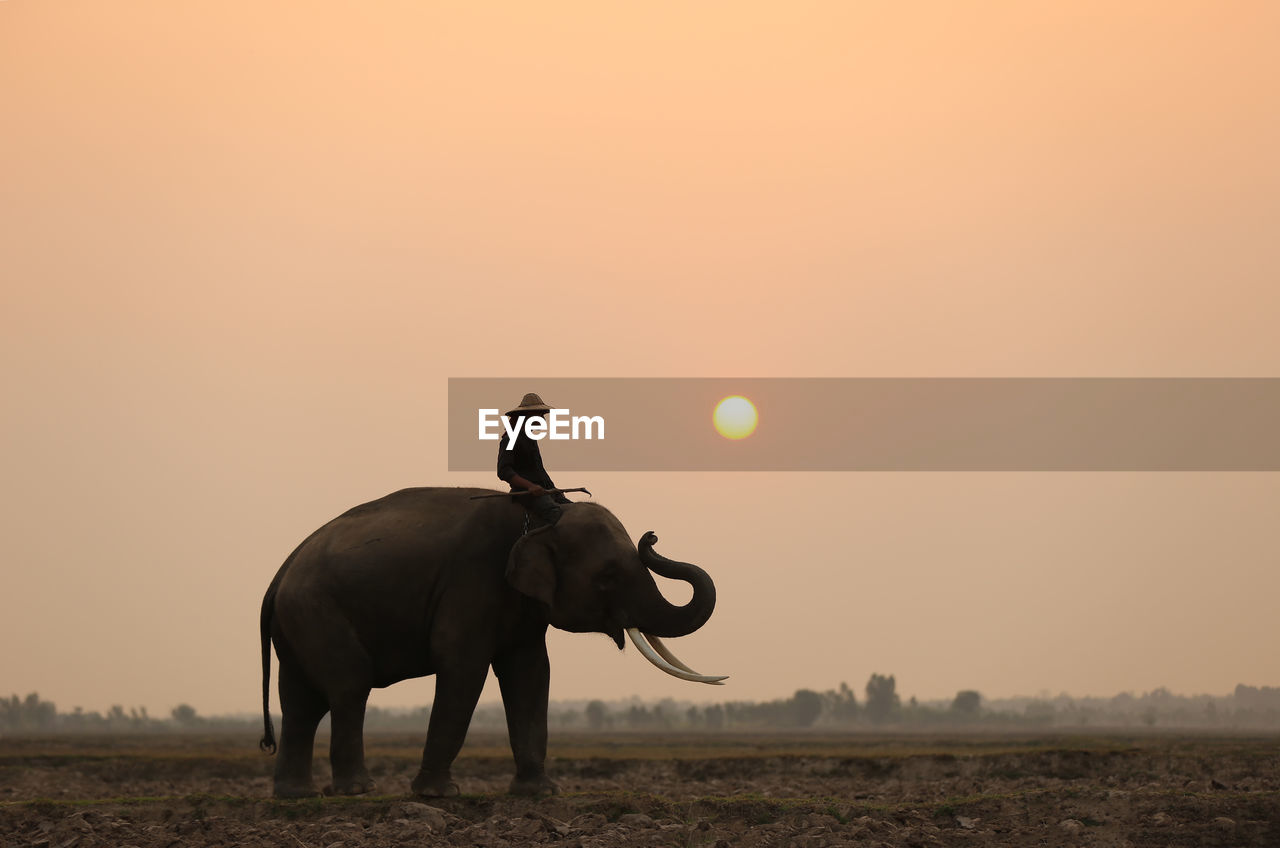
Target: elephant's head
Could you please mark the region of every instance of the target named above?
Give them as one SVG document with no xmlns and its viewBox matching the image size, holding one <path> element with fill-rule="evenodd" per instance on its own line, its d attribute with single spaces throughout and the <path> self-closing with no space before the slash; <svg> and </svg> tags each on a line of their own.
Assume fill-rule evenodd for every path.
<svg viewBox="0 0 1280 848">
<path fill-rule="evenodd" d="M 550 625 L 571 632 L 602 632 L 612 637 L 621 650 L 625 631 L 645 657 L 666 672 L 683 679 L 719 684 L 725 677 L 700 675 L 683 664 L 661 643 L 661 637 L 677 637 L 693 632 L 707 621 L 715 607 L 715 586 L 705 571 L 694 565 L 667 559 L 652 550 L 658 538 L 649 531 L 634 548 L 624 527 L 609 511 L 596 504 L 584 503 L 565 506 L 563 516 L 553 529 L 533 532 L 519 539 L 508 556 L 507 579 L 514 588 L 544 604 Z M 651 571 L 664 577 L 683 580 L 693 585 L 693 598 L 681 607 L 668 602 L 658 589 Z"/>
</svg>

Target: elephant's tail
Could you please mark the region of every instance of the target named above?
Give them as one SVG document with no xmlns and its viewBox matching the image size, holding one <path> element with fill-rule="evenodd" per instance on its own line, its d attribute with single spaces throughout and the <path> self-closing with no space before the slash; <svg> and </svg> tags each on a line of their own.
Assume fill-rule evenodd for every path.
<svg viewBox="0 0 1280 848">
<path fill-rule="evenodd" d="M 263 678 L 262 682 L 264 734 L 259 744 L 261 750 L 274 755 L 277 749 L 270 712 L 270 702 L 271 628 L 275 597 L 278 580 L 272 582 L 264 598 L 261 610 L 260 621 Z"/>
<path fill-rule="evenodd" d="M 276 754 L 277 746 L 270 714 L 270 698 L 271 636 L 275 602 L 279 586 L 291 564 L 306 544 L 305 539 L 286 559 L 275 575 L 264 596 L 260 617 L 260 629 L 263 677 L 262 686 L 263 702 L 264 734 L 259 744 L 261 750 L 270 754 Z"/>
</svg>

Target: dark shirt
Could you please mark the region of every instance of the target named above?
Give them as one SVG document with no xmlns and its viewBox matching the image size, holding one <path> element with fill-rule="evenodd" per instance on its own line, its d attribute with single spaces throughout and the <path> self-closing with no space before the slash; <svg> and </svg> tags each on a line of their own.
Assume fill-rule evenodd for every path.
<svg viewBox="0 0 1280 848">
<path fill-rule="evenodd" d="M 511 451 L 506 449 L 510 437 L 504 432 L 499 441 L 497 467 L 497 476 L 511 487 L 511 491 L 519 491 L 510 481 L 517 474 L 530 482 L 548 489 L 556 488 L 543 464 L 538 441 L 526 435 L 522 429 Z M 557 493 L 554 497 L 557 502 L 565 503 L 569 500 L 562 495 Z"/>
</svg>

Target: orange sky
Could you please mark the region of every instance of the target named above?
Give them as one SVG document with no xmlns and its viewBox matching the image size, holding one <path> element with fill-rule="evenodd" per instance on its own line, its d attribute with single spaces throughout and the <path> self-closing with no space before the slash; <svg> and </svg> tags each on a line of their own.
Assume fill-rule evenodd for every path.
<svg viewBox="0 0 1280 848">
<path fill-rule="evenodd" d="M 444 470 L 448 376 L 1277 376 L 1280 162 L 1279 7 L 1270 3 L 645 3 L 285 3 L 8 0 L 0 4 L 0 230 L 4 591 L 0 593 L 0 693 L 37 691 L 63 708 L 142 704 L 160 713 L 185 700 L 204 712 L 253 711 L 258 696 L 257 607 L 270 576 L 299 539 L 343 509 L 406 485 L 497 483 Z M 1226 692 L 1238 682 L 1276 685 L 1276 474 L 605 474 L 583 482 L 637 535 L 654 528 L 667 555 L 702 563 L 718 581 L 721 607 L 679 651 L 697 669 L 734 675 L 729 689 L 696 688 L 664 676 L 600 636 L 553 635 L 553 697 L 767 698 L 892 672 L 907 696 L 1144 690 Z M 375 695 L 375 704 L 427 703 L 432 684 L 417 680 Z"/>
</svg>

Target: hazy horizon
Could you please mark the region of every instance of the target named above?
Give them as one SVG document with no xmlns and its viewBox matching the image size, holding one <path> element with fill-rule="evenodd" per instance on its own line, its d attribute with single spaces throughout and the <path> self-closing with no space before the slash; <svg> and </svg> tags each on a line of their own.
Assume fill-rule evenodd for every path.
<svg viewBox="0 0 1280 848">
<path fill-rule="evenodd" d="M 1280 124 L 1277 4 L 844 4 L 373 4 L 126 1 L 70 4 L 0 2 L 0 90 L 8 119 L 0 141 L 0 268 L 4 581 L 0 597 L 0 690 L 98 710 L 131 699 L 158 715 L 185 701 L 205 713 L 252 712 L 261 701 L 257 611 L 269 580 L 296 543 L 345 509 L 409 485 L 500 486 L 490 474 L 447 472 L 448 378 L 559 377 L 1279 377 Z M 703 565 L 716 581 L 720 603 L 707 626 L 671 646 L 695 669 L 732 676 L 725 689 L 675 681 L 601 636 L 551 632 L 552 698 L 767 699 L 892 672 L 904 694 L 934 700 L 971 688 L 993 698 L 1037 691 L 1225 693 L 1237 684 L 1277 685 L 1277 473 L 1236 473 L 556 473 L 572 443 L 542 449 L 557 483 L 587 486 L 637 538 L 654 529 L 663 555 Z M 375 691 L 375 706 L 429 704 L 432 678 Z"/>
<path fill-rule="evenodd" d="M 1020 694 L 992 697 L 978 691 L 981 714 L 993 718 L 1021 719 L 1028 704 L 1056 704 L 1065 701 L 1077 707 L 1094 708 L 1100 704 L 1123 705 L 1132 716 L 1136 706 L 1154 702 L 1180 707 L 1204 701 L 1231 702 L 1242 696 L 1247 701 L 1241 709 L 1254 726 L 1280 725 L 1280 713 L 1271 704 L 1280 704 L 1280 687 L 1250 685 L 1242 682 L 1227 693 L 1193 693 L 1173 692 L 1164 687 L 1144 692 L 1123 691 L 1106 695 L 1043 691 L 1036 694 Z M 656 706 L 671 703 L 681 710 L 688 706 L 701 707 L 735 705 L 748 707 L 786 701 L 804 691 L 825 695 L 837 695 L 846 680 L 830 686 L 811 686 L 765 699 L 741 699 L 729 696 L 711 699 L 670 696 L 644 698 L 635 694 L 605 699 L 588 695 L 572 698 L 550 699 L 552 710 L 571 710 L 598 700 L 611 710 L 633 705 Z M 145 722 L 162 722 L 174 717 L 178 707 L 191 708 L 191 717 L 207 721 L 261 721 L 261 708 L 219 713 L 206 712 L 197 704 L 183 701 L 159 713 L 146 708 Z M 99 720 L 110 718 L 109 713 L 119 706 L 127 717 L 138 717 L 144 705 L 130 704 L 127 699 L 100 708 L 81 705 L 65 707 L 40 696 L 39 702 L 53 704 L 59 718 L 65 719 L 83 710 L 83 718 L 97 712 Z M 897 691 L 899 707 L 904 710 L 921 709 L 929 711 L 946 710 L 960 694 L 977 692 L 963 689 L 947 697 L 921 698 L 907 691 Z M 859 714 L 856 720 L 828 716 L 827 724 L 867 724 L 866 711 L 870 696 L 864 686 L 850 686 Z M 432 707 L 431 700 L 416 704 L 370 705 L 379 707 L 383 716 L 409 716 Z M 500 717 L 502 700 L 498 696 L 480 699 L 478 706 Z M 34 693 L 0 694 L 0 700 L 10 700 L 15 697 L 25 704 Z M 1231 715 L 1208 717 L 1217 723 L 1231 724 Z M 273 719 L 279 720 L 279 704 L 272 704 Z M 925 723 L 940 718 L 935 711 L 924 718 Z M 1240 689 L 1250 690 L 1241 696 Z"/>
</svg>

